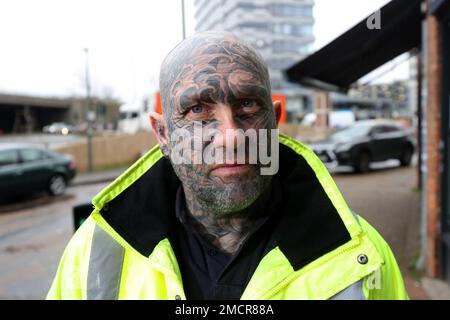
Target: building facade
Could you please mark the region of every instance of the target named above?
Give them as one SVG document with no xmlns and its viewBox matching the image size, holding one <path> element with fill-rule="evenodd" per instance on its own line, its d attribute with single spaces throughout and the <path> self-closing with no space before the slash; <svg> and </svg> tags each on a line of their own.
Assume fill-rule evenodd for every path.
<svg viewBox="0 0 450 320">
<path fill-rule="evenodd" d="M 273 92 L 285 95 L 287 99 L 288 120 L 294 120 L 298 114 L 312 109 L 312 96 L 311 91 L 286 81 L 283 71 L 312 52 L 315 39 L 313 33 L 314 20 L 313 15 L 314 0 L 195 0 L 196 32 L 209 30 L 228 31 L 249 42 L 261 53 L 268 65 Z"/>
<path fill-rule="evenodd" d="M 75 97 L 67 98 L 43 97 L 39 96 L 0 94 L 0 134 L 23 133 L 41 132 L 44 126 L 49 125 L 55 122 L 64 122 L 74 126 L 82 132 L 86 130 L 87 126 L 86 118 L 87 120 L 88 107 L 85 98 L 79 98 Z M 102 131 L 106 129 L 116 129 L 120 114 L 119 111 L 120 102 L 113 99 L 103 99 L 92 97 L 90 103 L 90 110 L 95 113 L 94 129 L 97 131 Z"/>
<path fill-rule="evenodd" d="M 417 92 L 411 83 L 412 81 L 415 86 L 417 86 L 416 81 L 406 80 L 398 80 L 390 83 L 372 84 L 356 84 L 349 92 L 349 96 L 357 98 L 363 98 L 372 99 L 373 101 L 377 101 L 380 106 L 372 106 L 376 108 L 379 107 L 385 111 L 387 111 L 382 114 L 377 115 L 383 117 L 394 118 L 403 117 L 413 119 L 416 108 L 415 104 L 417 99 L 410 91 L 417 94 Z"/>
</svg>

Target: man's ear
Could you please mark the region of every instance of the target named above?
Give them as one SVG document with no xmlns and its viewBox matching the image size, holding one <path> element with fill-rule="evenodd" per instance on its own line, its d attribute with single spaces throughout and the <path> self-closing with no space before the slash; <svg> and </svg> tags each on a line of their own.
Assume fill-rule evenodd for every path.
<svg viewBox="0 0 450 320">
<path fill-rule="evenodd" d="M 276 119 L 277 125 L 278 125 L 281 118 L 282 112 L 281 101 L 277 100 L 273 102 L 273 105 Z"/>
<path fill-rule="evenodd" d="M 151 127 L 158 141 L 161 150 L 165 156 L 168 156 L 168 135 L 169 137 L 167 126 L 164 118 L 163 115 L 156 112 L 150 112 L 149 118 Z"/>
</svg>

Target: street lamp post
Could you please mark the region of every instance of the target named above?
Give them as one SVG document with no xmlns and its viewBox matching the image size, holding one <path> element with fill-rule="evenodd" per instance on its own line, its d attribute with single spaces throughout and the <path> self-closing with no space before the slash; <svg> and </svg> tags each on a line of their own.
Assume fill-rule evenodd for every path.
<svg viewBox="0 0 450 320">
<path fill-rule="evenodd" d="M 86 95 L 86 100 L 87 112 L 86 116 L 87 124 L 87 143 L 88 171 L 92 173 L 92 122 L 95 117 L 91 109 L 90 93 L 91 87 L 90 89 L 89 68 L 89 63 L 88 59 L 89 55 L 89 49 L 85 48 L 85 73 Z"/>
<path fill-rule="evenodd" d="M 185 24 L 185 4 L 184 0 L 181 0 L 181 5 L 182 21 L 182 31 L 183 41 L 186 37 Z"/>
</svg>

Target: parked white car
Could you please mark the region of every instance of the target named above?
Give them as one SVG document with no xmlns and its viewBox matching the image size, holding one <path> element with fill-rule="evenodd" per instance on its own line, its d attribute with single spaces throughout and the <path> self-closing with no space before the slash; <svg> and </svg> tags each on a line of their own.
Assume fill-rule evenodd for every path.
<svg viewBox="0 0 450 320">
<path fill-rule="evenodd" d="M 53 123 L 49 125 L 43 127 L 43 132 L 46 133 L 53 134 L 57 134 L 68 135 L 68 134 L 76 132 L 75 127 L 72 126 L 62 122 L 56 122 L 58 123 Z"/>
</svg>

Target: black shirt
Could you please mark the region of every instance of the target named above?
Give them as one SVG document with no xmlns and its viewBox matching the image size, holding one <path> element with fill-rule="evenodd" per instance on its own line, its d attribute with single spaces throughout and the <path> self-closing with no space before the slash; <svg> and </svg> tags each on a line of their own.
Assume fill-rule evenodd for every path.
<svg viewBox="0 0 450 320">
<path fill-rule="evenodd" d="M 255 223 L 246 239 L 236 253 L 231 255 L 221 251 L 204 238 L 198 231 L 194 221 L 187 213 L 182 186 L 178 190 L 176 200 L 177 227 L 172 239 L 174 249 L 180 268 L 184 289 L 187 299 L 240 299 L 257 266 L 266 253 L 277 246 L 272 236 L 272 232 L 277 220 L 275 209 L 280 199 L 280 194 L 276 183 L 272 183 L 272 193 L 270 204 Z"/>
</svg>

